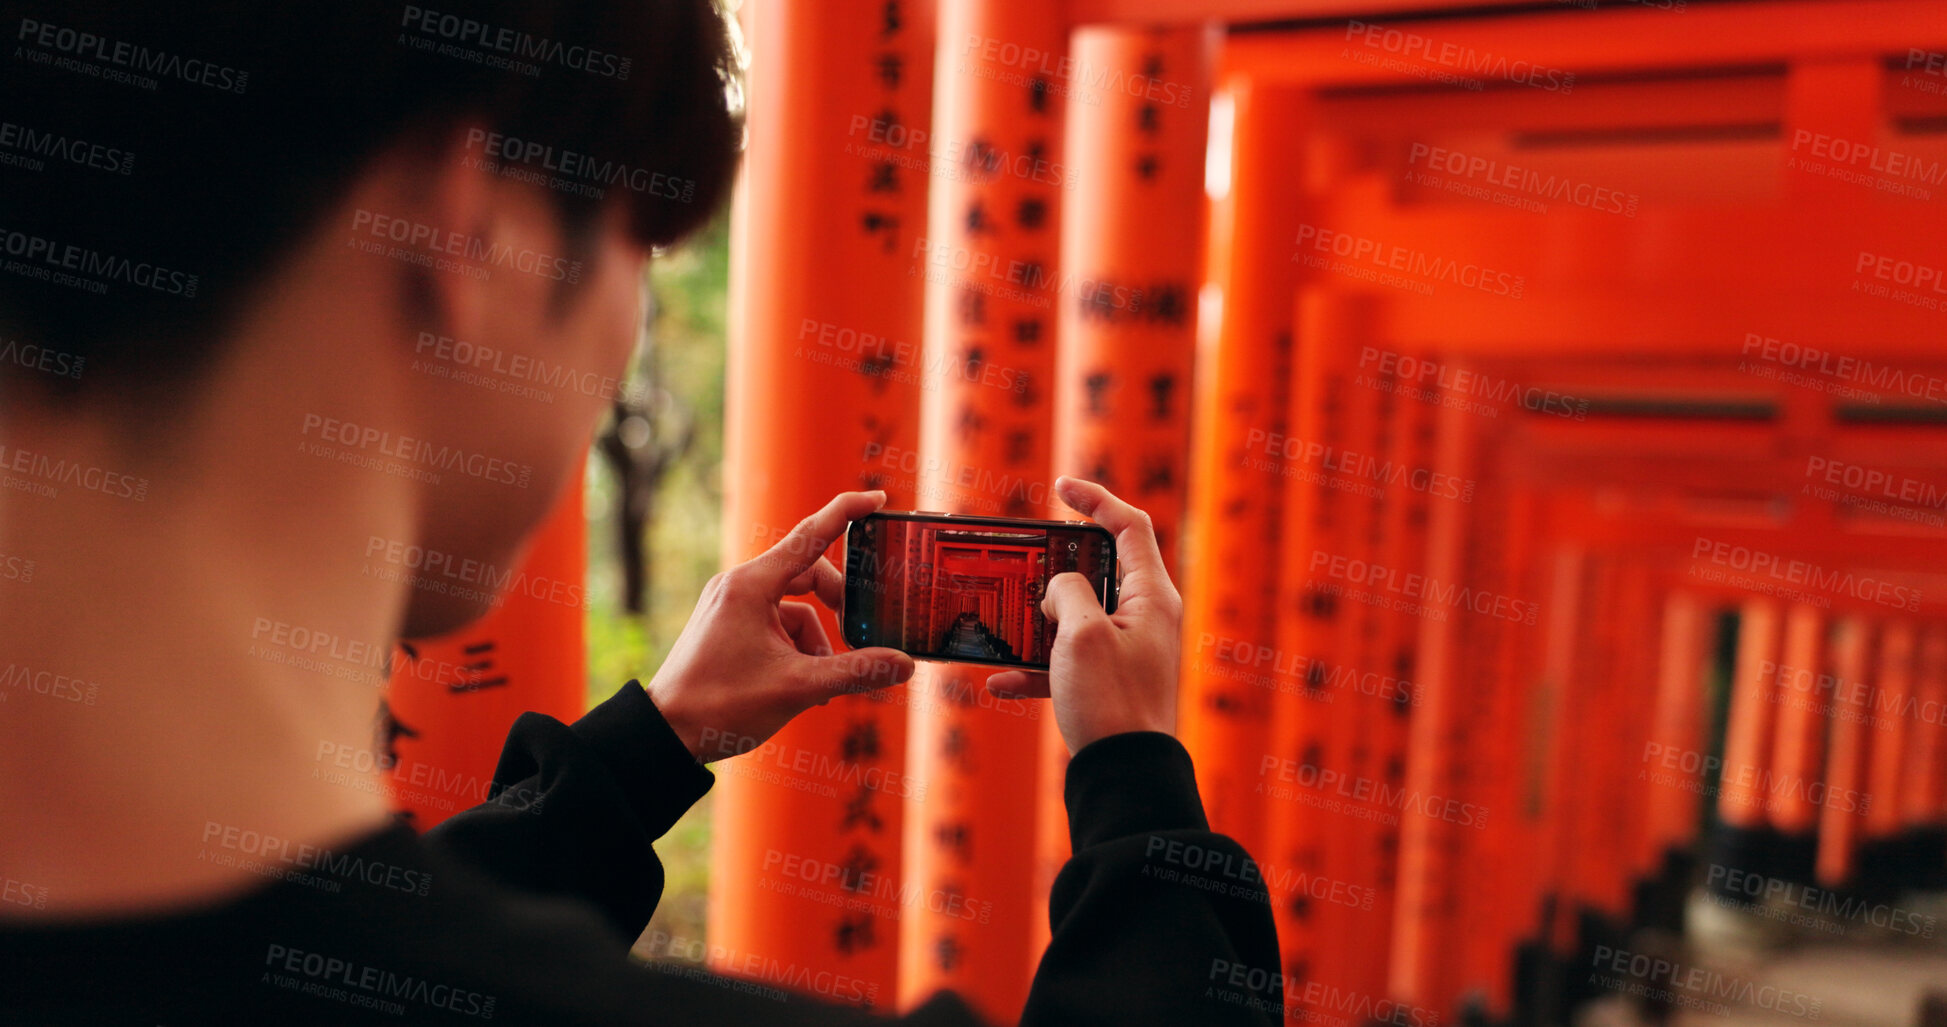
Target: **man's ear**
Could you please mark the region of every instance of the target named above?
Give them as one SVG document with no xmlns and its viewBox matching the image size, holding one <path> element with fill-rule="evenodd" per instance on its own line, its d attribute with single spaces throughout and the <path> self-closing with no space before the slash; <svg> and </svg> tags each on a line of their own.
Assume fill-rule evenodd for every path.
<svg viewBox="0 0 1947 1027">
<path fill-rule="evenodd" d="M 498 243 L 495 205 L 500 183 L 486 167 L 485 152 L 478 142 L 487 135 L 484 127 L 466 122 L 456 127 L 430 155 L 431 164 L 419 163 L 412 169 L 419 208 L 428 212 L 438 239 L 460 238 L 460 252 L 448 255 L 435 246 L 426 251 L 437 260 L 445 256 L 472 267 L 474 262 L 465 259 L 466 247 L 475 239 L 482 248 Z M 453 339 L 479 339 L 491 316 L 491 284 L 498 276 L 480 277 L 422 266 L 416 276 L 424 313 L 436 322 L 426 327 Z"/>
<path fill-rule="evenodd" d="M 477 124 L 463 123 L 453 130 L 436 152 L 434 165 L 418 169 L 419 205 L 436 219 L 440 242 L 453 248 L 430 252 L 465 270 L 427 268 L 429 315 L 437 320 L 439 334 L 461 339 L 484 340 L 497 333 L 530 331 L 553 309 L 559 284 L 547 276 L 521 272 L 515 262 L 484 254 L 561 254 L 565 246 L 559 211 L 544 190 L 530 183 L 495 173 L 499 162 L 485 142 L 493 135 Z"/>
</svg>

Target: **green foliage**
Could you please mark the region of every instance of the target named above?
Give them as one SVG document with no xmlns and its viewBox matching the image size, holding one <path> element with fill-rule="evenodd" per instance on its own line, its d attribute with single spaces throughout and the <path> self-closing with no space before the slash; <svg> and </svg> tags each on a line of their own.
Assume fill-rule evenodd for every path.
<svg viewBox="0 0 1947 1027">
<path fill-rule="evenodd" d="M 712 225 L 677 249 L 654 260 L 648 275 L 656 302 L 645 352 L 638 355 L 637 382 L 644 367 L 653 366 L 663 387 L 695 418 L 692 447 L 659 482 L 647 540 L 650 573 L 646 617 L 638 621 L 623 609 L 621 561 L 616 541 L 615 482 L 607 465 L 591 451 L 586 496 L 589 535 L 587 631 L 590 705 L 604 700 L 628 679 L 649 680 L 679 635 L 706 580 L 718 570 L 722 498 L 721 476 L 729 218 L 721 214 Z M 702 939 L 709 878 L 710 801 L 707 797 L 657 845 L 666 873 L 666 892 L 651 927 L 685 939 Z"/>
</svg>

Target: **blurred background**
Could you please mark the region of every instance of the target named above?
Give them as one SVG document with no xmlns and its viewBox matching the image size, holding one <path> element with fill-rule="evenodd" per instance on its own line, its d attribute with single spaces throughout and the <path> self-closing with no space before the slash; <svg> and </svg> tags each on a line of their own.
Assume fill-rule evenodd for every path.
<svg viewBox="0 0 1947 1027">
<path fill-rule="evenodd" d="M 606 700 L 620 681 L 650 677 L 681 631 L 706 580 L 717 572 L 722 504 L 723 388 L 728 250 L 726 216 L 650 267 L 653 306 L 633 380 L 646 388 L 648 403 L 608 424 L 604 438 L 627 442 L 627 453 L 644 453 L 643 473 L 632 482 L 608 448 L 590 453 L 587 483 L 587 706 Z M 708 794 L 659 846 L 669 885 L 657 914 L 658 927 L 686 937 L 703 937 L 703 904 L 707 893 L 710 798 Z M 648 492 L 650 513 L 638 525 L 624 507 L 631 487 Z M 625 547 L 636 546 L 643 568 L 639 581 L 631 585 Z"/>
<path fill-rule="evenodd" d="M 442 767 L 457 799 L 476 786 L 520 708 L 571 716 L 659 665 L 710 574 L 765 548 L 837 490 L 882 486 L 896 508 L 1065 518 L 1045 486 L 1060 472 L 1094 477 L 1151 511 L 1186 606 L 1182 725 L 1213 825 L 1246 843 L 1256 870 L 1163 852 L 1152 869 L 1188 886 L 1264 890 L 1278 915 L 1281 967 L 1213 966 L 1209 1001 L 1280 1006 L 1293 1024 L 1947 1023 L 1947 398 L 1947 10 L 1911 0 L 1589 0 L 1585 2 L 1005 0 L 744 1 L 748 152 L 734 209 L 650 270 L 654 304 L 631 381 L 590 457 L 580 502 L 558 516 L 522 573 L 582 590 L 518 589 L 490 622 L 419 651 L 394 677 L 404 806 L 428 823 L 454 807 L 412 767 Z M 986 698 L 966 668 L 930 664 L 912 685 L 814 710 L 758 751 L 716 765 L 720 783 L 659 846 L 670 885 L 638 955 L 736 969 L 773 985 L 893 1008 L 951 986 L 999 1022 L 1015 1016 L 1046 933 L 1046 887 L 1067 853 L 1059 786 L 1065 757 L 1042 706 Z"/>
</svg>

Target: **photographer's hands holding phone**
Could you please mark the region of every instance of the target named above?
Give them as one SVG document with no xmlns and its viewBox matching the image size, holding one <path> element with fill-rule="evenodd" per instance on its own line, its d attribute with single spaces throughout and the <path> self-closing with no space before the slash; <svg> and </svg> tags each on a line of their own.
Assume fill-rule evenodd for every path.
<svg viewBox="0 0 1947 1027">
<path fill-rule="evenodd" d="M 709 580 L 687 625 L 646 690 L 660 712 L 700 763 L 745 753 L 767 740 L 800 712 L 832 698 L 902 683 L 915 672 L 912 656 L 881 646 L 836 654 L 813 606 L 785 598 L 810 593 L 836 612 L 843 604 L 845 577 L 822 553 L 855 522 L 884 506 L 884 492 L 841 492 L 767 552 Z M 1104 736 L 1137 731 L 1175 732 L 1182 600 L 1167 576 L 1149 516 L 1093 482 L 1064 477 L 1056 481 L 1056 494 L 1069 506 L 1115 534 L 1123 574 L 1116 613 L 1108 614 L 1086 576 L 1071 571 L 1051 578 L 1040 609 L 1057 626 L 1048 672 L 1009 670 L 988 677 L 988 690 L 1008 698 L 1052 698 L 1057 724 L 1071 753 Z"/>
<path fill-rule="evenodd" d="M 836 655 L 813 606 L 784 598 L 813 592 L 826 607 L 837 610 L 843 601 L 844 575 L 822 554 L 852 523 L 885 505 L 885 492 L 842 492 L 768 551 L 709 580 L 688 623 L 647 688 L 651 700 L 699 762 L 706 763 L 746 752 L 765 741 L 802 711 L 840 695 L 858 693 L 903 682 L 913 675 L 915 664 L 909 655 L 890 648 L 867 648 Z"/>
<path fill-rule="evenodd" d="M 986 681 L 990 693 L 1009 698 L 1051 697 L 1058 726 L 1071 754 L 1097 739 L 1124 732 L 1151 731 L 1175 733 L 1182 602 L 1164 567 L 1150 517 L 1096 483 L 1065 477 L 1056 480 L 1056 494 L 1070 507 L 1114 533 L 1123 574 L 1116 613 L 1108 614 L 1084 575 L 1070 572 L 1052 578 L 1042 603 L 1044 616 L 1058 623 L 1047 673 L 1012 670 L 992 674 Z"/>
</svg>

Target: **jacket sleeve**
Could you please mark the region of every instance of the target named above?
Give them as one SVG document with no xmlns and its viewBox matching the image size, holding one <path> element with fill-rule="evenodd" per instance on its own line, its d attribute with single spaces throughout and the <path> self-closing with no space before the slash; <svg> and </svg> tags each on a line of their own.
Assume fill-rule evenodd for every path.
<svg viewBox="0 0 1947 1027">
<path fill-rule="evenodd" d="M 502 752 L 487 801 L 455 815 L 425 834 L 427 839 L 508 886 L 532 893 L 572 897 L 593 905 L 613 929 L 630 945 L 645 927 L 662 894 L 665 874 L 652 846 L 711 786 L 715 777 L 692 757 L 637 681 L 633 681 L 571 725 L 537 713 L 524 713 L 514 724 Z"/>
<path fill-rule="evenodd" d="M 1100 739 L 1074 754 L 1064 789 L 1074 855 L 1056 878 L 1050 900 L 1052 939 L 1033 980 L 1022 1024 L 1250 1024 L 1274 1027 L 1284 1020 L 1278 945 L 1267 891 L 1257 864 L 1236 841 L 1208 829 L 1188 752 L 1171 735 L 1138 731 Z"/>
<path fill-rule="evenodd" d="M 1050 896 L 1052 939 L 1036 973 L 1021 1022 L 1027 1025 L 1249 1024 L 1276 1027 L 1282 1021 L 1278 948 L 1268 898 L 1256 864 L 1237 842 L 1208 830 L 1188 753 L 1169 735 L 1145 732 L 1111 736 L 1083 748 L 1069 764 L 1065 792 L 1074 854 L 1057 878 Z M 663 889 L 663 872 L 651 846 L 715 780 L 689 754 L 636 681 L 571 726 L 531 713 L 516 721 L 496 772 L 493 798 L 429 831 L 427 838 L 521 891 L 577 897 L 594 905 L 620 935 L 632 942 L 646 924 Z M 888 1023 L 863 1010 L 792 999 L 782 1007 L 767 1002 L 769 1023 L 836 1024 Z M 665 981 L 662 999 L 675 1009 L 694 998 L 702 1009 L 738 1004 L 731 980 L 699 972 L 694 995 L 689 981 Z M 982 1023 L 960 996 L 941 992 L 896 1021 L 901 1024 L 956 1027 Z"/>
<path fill-rule="evenodd" d="M 1208 829 L 1188 752 L 1169 735 L 1145 732 L 1110 736 L 1081 749 L 1069 765 L 1065 790 L 1074 855 L 1061 871 L 1051 893 L 1052 939 L 1034 978 L 1021 1022 L 1032 1027 L 1226 1025 L 1281 1027 L 1284 1018 L 1278 947 L 1267 892 L 1256 862 L 1237 843 Z M 983 1022 L 960 996 L 943 991 L 893 1022 L 866 1011 L 793 998 L 784 1008 L 740 1005 L 729 980 L 700 972 L 678 994 L 665 992 L 659 1008 L 717 1022 L 762 1022 L 779 1026 L 896 1024 L 901 1027 L 973 1027 Z"/>
</svg>

